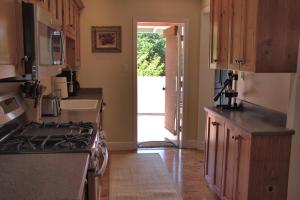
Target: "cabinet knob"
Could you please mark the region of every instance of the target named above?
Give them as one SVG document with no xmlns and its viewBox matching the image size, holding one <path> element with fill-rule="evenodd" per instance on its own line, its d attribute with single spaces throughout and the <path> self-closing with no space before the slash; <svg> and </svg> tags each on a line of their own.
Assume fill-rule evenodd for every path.
<svg viewBox="0 0 300 200">
<path fill-rule="evenodd" d="M 217 62 L 215 63 L 219 62 L 219 59 L 213 59 L 213 62 Z"/>
<path fill-rule="evenodd" d="M 232 136 L 232 139 L 237 140 L 241 139 L 240 138 L 240 136 Z"/>
<path fill-rule="evenodd" d="M 218 122 L 212 122 L 213 127 L 214 126 L 217 126 L 218 124 Z"/>
<path fill-rule="evenodd" d="M 239 62 L 241 64 L 245 64 L 245 60 L 244 59 L 240 59 Z"/>
</svg>

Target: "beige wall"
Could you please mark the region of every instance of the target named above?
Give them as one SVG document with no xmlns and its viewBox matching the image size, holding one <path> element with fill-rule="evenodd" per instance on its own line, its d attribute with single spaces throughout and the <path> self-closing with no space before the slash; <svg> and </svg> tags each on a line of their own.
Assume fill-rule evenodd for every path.
<svg viewBox="0 0 300 200">
<path fill-rule="evenodd" d="M 288 122 L 287 124 L 288 128 L 294 129 L 295 131 L 295 135 L 293 136 L 292 143 L 291 155 L 290 170 L 289 177 L 288 200 L 295 200 L 300 199 L 300 192 L 299 188 L 300 182 L 300 175 L 299 171 L 300 167 L 300 158 L 299 154 L 300 140 L 300 89 L 300 53 L 299 51 L 298 62 L 298 72 L 292 80 L 291 89 L 292 90 L 290 102 L 288 112 Z"/>
<path fill-rule="evenodd" d="M 244 73 L 239 72 L 239 79 L 237 83 L 237 90 L 239 94 L 239 98 L 265 107 L 285 113 L 287 113 L 288 108 L 289 104 L 291 89 L 291 80 L 292 74 L 266 74 Z"/>
<path fill-rule="evenodd" d="M 204 144 L 206 119 L 206 115 L 204 111 L 204 106 L 213 106 L 214 84 L 214 70 L 209 68 L 209 32 L 210 22 L 209 9 L 203 7 L 201 19 L 200 38 L 200 54 L 199 79 L 198 98 L 199 106 L 198 113 L 199 111 L 198 120 L 198 148 L 203 150 Z"/>
<path fill-rule="evenodd" d="M 79 80 L 82 87 L 103 87 L 105 99 L 107 103 L 107 107 L 105 111 L 104 125 L 109 142 L 129 142 L 133 141 L 133 45 L 133 17 L 166 18 L 185 18 L 189 20 L 189 52 L 188 57 L 189 63 L 187 69 L 188 85 L 187 110 L 188 116 L 186 120 L 187 124 L 187 140 L 195 140 L 197 136 L 197 86 L 198 82 L 197 78 L 199 59 L 199 34 L 200 12 L 200 0 L 103 0 L 83 0 L 85 7 L 81 16 L 81 67 L 79 71 Z M 122 53 L 91 53 L 91 26 L 111 26 L 118 25 L 122 26 Z"/>
</svg>

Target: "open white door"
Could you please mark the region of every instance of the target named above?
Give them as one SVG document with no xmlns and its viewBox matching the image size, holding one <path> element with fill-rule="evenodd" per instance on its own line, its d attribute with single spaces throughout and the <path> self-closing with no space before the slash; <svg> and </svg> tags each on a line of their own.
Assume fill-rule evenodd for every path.
<svg viewBox="0 0 300 200">
<path fill-rule="evenodd" d="M 183 53 L 182 34 L 182 30 L 181 26 L 173 26 L 163 31 L 166 39 L 166 75 L 165 96 L 165 128 L 169 130 L 173 134 L 178 136 L 181 130 L 182 106 L 182 95 L 183 89 L 182 91 L 183 75 L 182 77 L 183 71 Z M 178 141 L 174 141 L 177 143 L 178 145 Z"/>
</svg>

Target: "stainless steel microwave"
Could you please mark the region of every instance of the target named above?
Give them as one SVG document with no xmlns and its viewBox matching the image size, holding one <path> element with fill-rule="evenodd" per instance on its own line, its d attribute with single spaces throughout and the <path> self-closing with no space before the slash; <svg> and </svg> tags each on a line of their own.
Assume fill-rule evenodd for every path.
<svg viewBox="0 0 300 200">
<path fill-rule="evenodd" d="M 22 12 L 23 34 L 24 52 L 24 56 L 23 60 L 25 69 L 25 75 L 22 77 L 33 80 L 37 79 L 39 74 L 38 71 L 44 68 L 48 69 L 46 71 L 51 73 L 51 69 L 57 69 L 64 63 L 65 52 L 64 47 L 64 36 L 62 30 L 62 26 L 61 22 L 57 20 L 46 11 L 42 8 L 35 4 L 22 2 Z M 56 70 L 52 73 L 56 73 Z"/>
</svg>

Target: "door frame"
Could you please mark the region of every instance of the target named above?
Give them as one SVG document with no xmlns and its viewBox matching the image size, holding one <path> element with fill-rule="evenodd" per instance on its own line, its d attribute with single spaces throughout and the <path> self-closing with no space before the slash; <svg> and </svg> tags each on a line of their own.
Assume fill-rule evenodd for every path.
<svg viewBox="0 0 300 200">
<path fill-rule="evenodd" d="M 185 123 L 184 119 L 185 119 L 187 115 L 186 111 L 187 101 L 187 95 L 186 95 L 188 90 L 187 86 L 188 76 L 187 78 L 188 72 L 188 51 L 189 37 L 188 39 L 189 33 L 189 20 L 185 18 L 159 18 L 137 17 L 133 17 L 133 75 L 132 73 L 133 79 L 133 143 L 137 149 L 138 142 L 137 127 L 137 99 L 137 22 L 159 22 L 179 24 L 184 24 L 184 50 L 183 55 L 184 53 L 183 78 L 183 105 L 182 110 L 183 108 L 182 114 L 183 112 L 182 121 L 182 127 L 181 134 L 178 134 L 177 138 L 178 142 L 178 148 L 182 148 L 183 144 L 185 140 Z"/>
<path fill-rule="evenodd" d="M 214 70 L 209 68 L 209 53 L 210 55 L 209 48 L 210 44 L 209 37 L 210 37 L 208 33 L 208 38 L 203 35 L 208 31 L 203 29 L 204 23 L 208 23 L 208 28 L 210 25 L 210 6 L 208 5 L 201 9 L 200 24 L 200 30 L 199 59 L 198 86 L 198 120 L 197 145 L 197 149 L 201 150 L 205 150 L 205 142 L 206 122 L 206 115 L 203 109 L 206 106 L 213 106 L 214 88 Z M 202 42 L 204 40 L 208 42 L 207 45 Z M 206 54 L 202 53 L 206 50 Z"/>
</svg>

